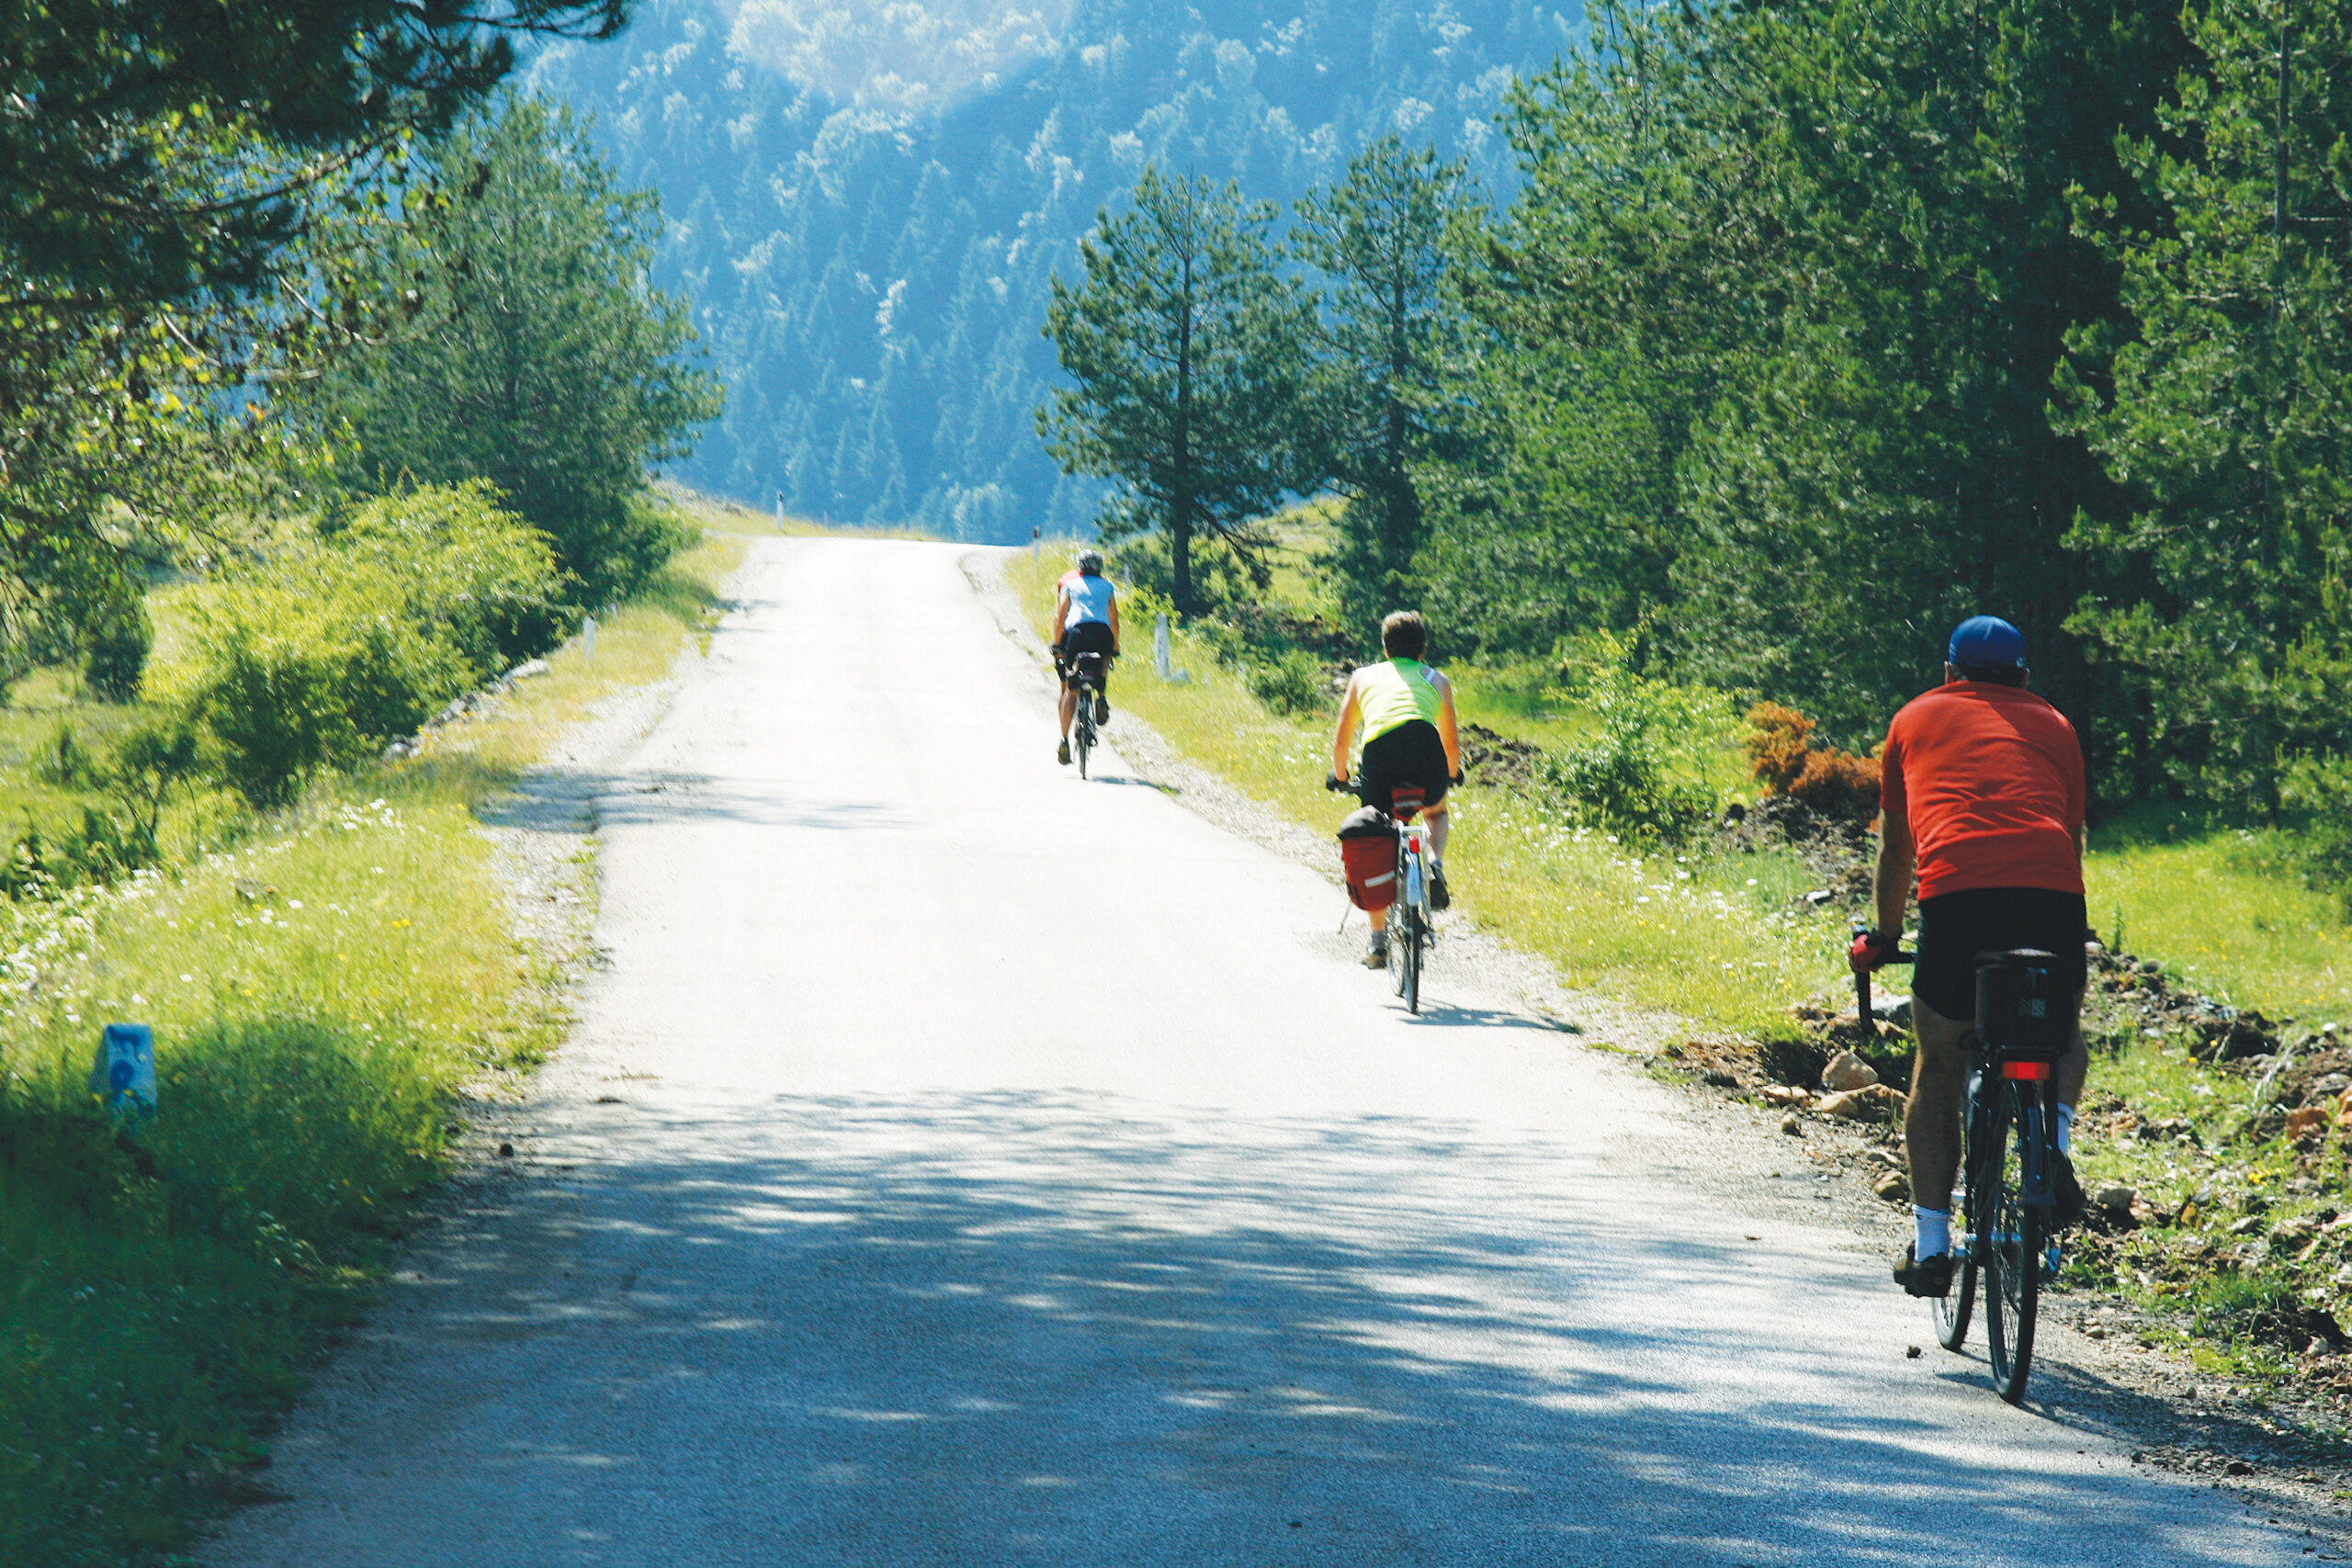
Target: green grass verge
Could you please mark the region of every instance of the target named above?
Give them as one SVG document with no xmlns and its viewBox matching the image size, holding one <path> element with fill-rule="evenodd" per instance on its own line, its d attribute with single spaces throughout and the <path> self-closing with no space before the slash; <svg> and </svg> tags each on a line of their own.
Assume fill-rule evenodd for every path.
<svg viewBox="0 0 2352 1568">
<path fill-rule="evenodd" d="M 0 904 L 0 1562 L 59 1567 L 159 1561 L 186 1540 L 192 1522 L 234 1500 L 314 1355 L 363 1310 L 382 1256 L 417 1196 L 446 1167 L 460 1085 L 530 1064 L 553 1043 L 566 1021 L 548 1006 L 543 960 L 519 948 L 474 810 L 504 790 L 557 731 L 615 690 L 660 677 L 716 617 L 718 586 L 744 552 L 739 530 L 715 531 L 601 626 L 593 661 L 576 639 L 490 717 L 446 729 L 416 761 L 320 788 L 300 811 L 238 825 L 232 843 L 109 888 L 78 889 L 54 902 Z M 153 1023 L 161 1083 L 159 1114 L 115 1136 L 84 1084 L 100 1022 L 124 1018 Z M 62 701 L 26 724 L 107 719 Z M 33 799 L 22 765 L 0 770 L 0 787 Z"/>
</svg>

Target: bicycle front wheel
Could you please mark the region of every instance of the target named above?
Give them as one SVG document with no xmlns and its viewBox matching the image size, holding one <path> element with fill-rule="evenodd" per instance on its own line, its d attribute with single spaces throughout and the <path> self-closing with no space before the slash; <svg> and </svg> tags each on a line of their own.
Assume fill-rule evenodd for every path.
<svg viewBox="0 0 2352 1568">
<path fill-rule="evenodd" d="M 2043 1124 L 2036 1089 L 2002 1082 L 1990 1128 L 1994 1143 L 1985 1152 L 1984 1187 L 1979 1198 L 1976 1228 L 1984 1281 L 1984 1306 L 1989 1358 L 1996 1390 L 2004 1400 L 2016 1404 L 2024 1399 L 2033 1350 L 2047 1213 L 2024 1201 L 2029 1143 L 2039 1155 Z"/>
</svg>

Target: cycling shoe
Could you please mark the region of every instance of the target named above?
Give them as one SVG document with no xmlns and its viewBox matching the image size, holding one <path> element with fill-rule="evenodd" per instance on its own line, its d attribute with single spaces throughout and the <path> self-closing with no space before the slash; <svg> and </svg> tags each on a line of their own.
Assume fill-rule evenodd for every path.
<svg viewBox="0 0 2352 1568">
<path fill-rule="evenodd" d="M 2084 1219 L 2087 1208 L 2086 1195 L 2075 1175 L 2070 1157 L 2053 1149 L 2051 1182 L 2056 1225 L 2062 1229 L 2073 1227 Z"/>
<path fill-rule="evenodd" d="M 1386 968 L 1388 962 L 1388 944 L 1385 932 L 1374 935 L 1362 960 L 1364 966 L 1373 969 Z"/>
<path fill-rule="evenodd" d="M 1450 892 L 1442 867 L 1432 866 L 1428 889 L 1428 901 L 1431 911 L 1443 911 L 1450 907 Z"/>
<path fill-rule="evenodd" d="M 1949 1251 L 1922 1259 L 1915 1258 L 1916 1242 L 1906 1245 L 1893 1269 L 1893 1277 L 1911 1296 L 1924 1298 L 1942 1298 L 1949 1295 L 1955 1259 Z"/>
<path fill-rule="evenodd" d="M 1108 724 L 1111 715 L 1111 709 L 1106 697 L 1098 695 L 1094 706 L 1094 718 L 1097 725 Z"/>
<path fill-rule="evenodd" d="M 1070 745 L 1068 739 L 1064 739 L 1057 745 L 1057 761 L 1063 765 L 1069 765 L 1072 760 Z"/>
</svg>

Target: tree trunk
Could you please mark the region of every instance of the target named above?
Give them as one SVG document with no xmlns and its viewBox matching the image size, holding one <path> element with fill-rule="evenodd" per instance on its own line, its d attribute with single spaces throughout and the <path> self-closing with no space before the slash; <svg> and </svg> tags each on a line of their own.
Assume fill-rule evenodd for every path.
<svg viewBox="0 0 2352 1568">
<path fill-rule="evenodd" d="M 1194 521 L 1194 468 L 1190 440 L 1191 385 L 1194 308 L 1192 254 L 1188 248 L 1181 262 L 1182 289 L 1179 302 L 1176 374 L 1177 385 L 1176 406 L 1171 432 L 1170 516 L 1167 523 L 1170 542 L 1175 608 L 1181 615 L 1192 616 L 1200 611 L 1192 574 L 1191 551 Z"/>
</svg>

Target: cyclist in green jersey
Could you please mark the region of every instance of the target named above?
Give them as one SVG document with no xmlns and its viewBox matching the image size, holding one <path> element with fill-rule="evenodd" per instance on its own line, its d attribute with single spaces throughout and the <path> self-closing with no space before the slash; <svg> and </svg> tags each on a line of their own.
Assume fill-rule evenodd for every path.
<svg viewBox="0 0 2352 1568">
<path fill-rule="evenodd" d="M 1421 660 L 1427 648 L 1427 625 L 1417 612 L 1399 612 L 1385 617 L 1381 627 L 1385 661 L 1359 668 L 1351 676 L 1341 705 L 1333 746 L 1332 774 L 1341 786 L 1349 786 L 1351 746 L 1360 728 L 1363 737 L 1362 766 L 1352 786 L 1364 804 L 1386 812 L 1394 790 L 1400 785 L 1419 787 L 1423 795 L 1422 814 L 1430 829 L 1430 905 L 1442 910 L 1451 900 L 1442 867 L 1449 824 L 1445 795 L 1462 773 L 1453 691 L 1445 677 Z M 1364 961 L 1367 967 L 1385 967 L 1387 962 L 1386 909 L 1372 910 L 1373 935 Z"/>
</svg>

